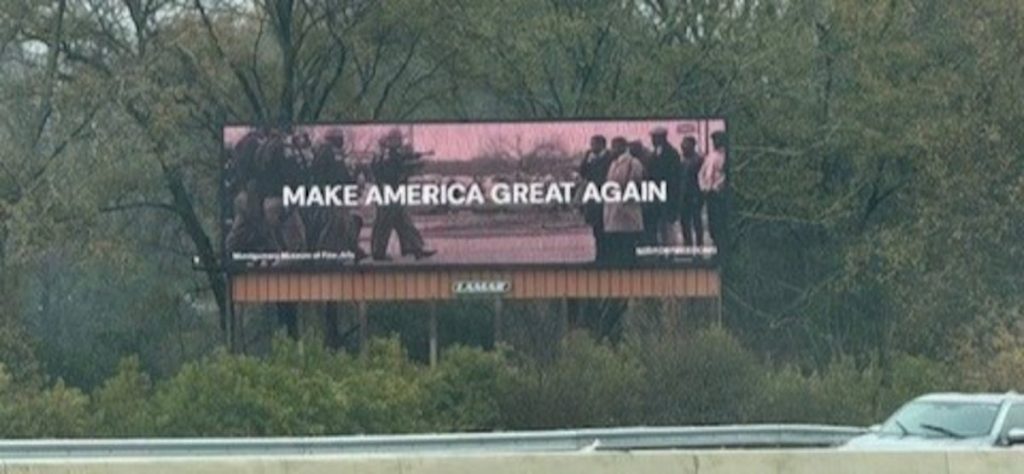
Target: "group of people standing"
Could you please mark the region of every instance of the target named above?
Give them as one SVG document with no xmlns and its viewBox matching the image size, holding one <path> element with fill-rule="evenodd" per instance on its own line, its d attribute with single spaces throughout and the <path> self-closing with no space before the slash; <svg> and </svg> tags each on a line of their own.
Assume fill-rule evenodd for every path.
<svg viewBox="0 0 1024 474">
<path fill-rule="evenodd" d="M 327 251 L 337 253 L 349 252 L 355 264 L 371 256 L 376 261 L 390 261 L 387 251 L 392 233 L 397 233 L 402 253 L 420 259 L 434 255 L 434 251 L 427 248 L 421 235 L 405 209 L 399 205 L 381 205 L 376 209 L 371 236 L 371 253 L 367 253 L 360 245 L 359 236 L 364 223 L 361 216 L 345 207 L 323 207 L 291 208 L 284 206 L 282 192 L 284 186 L 321 186 L 355 184 L 359 174 L 372 181 L 393 186 L 406 181 L 417 165 L 420 155 L 404 144 L 400 130 L 392 130 L 379 139 L 380 147 L 369 167 L 350 167 L 346 160 L 344 135 L 340 129 L 330 129 L 316 145 L 305 132 L 284 133 L 278 129 L 253 129 L 241 138 L 231 150 L 226 188 L 232 197 L 233 218 L 224 243 L 228 251 L 266 253 Z"/>
<path fill-rule="evenodd" d="M 703 213 L 706 208 L 708 217 L 708 231 L 714 244 L 719 245 L 724 224 L 726 176 L 726 136 L 723 131 L 711 134 L 712 148 L 704 154 L 698 153 L 696 137 L 688 135 L 682 139 L 680 154 L 669 141 L 667 128 L 659 127 L 651 131 L 651 148 L 647 148 L 641 141 L 628 141 L 623 137 L 613 137 L 609 148 L 606 136 L 594 135 L 579 167 L 579 174 L 584 181 L 601 185 L 611 181 L 623 186 L 630 182 L 651 181 L 664 183 L 667 197 L 664 202 L 650 203 L 623 202 L 619 203 L 586 203 L 583 207 L 584 220 L 592 229 L 595 245 L 595 262 L 629 263 L 636 260 L 638 247 L 670 247 L 679 245 L 677 236 L 681 234 L 684 246 L 704 247 L 704 230 Z"/>
</svg>

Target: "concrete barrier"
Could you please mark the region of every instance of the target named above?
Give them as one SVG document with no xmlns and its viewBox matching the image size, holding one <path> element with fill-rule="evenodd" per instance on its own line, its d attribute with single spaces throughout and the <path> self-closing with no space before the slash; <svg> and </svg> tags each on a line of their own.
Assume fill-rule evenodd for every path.
<svg viewBox="0 0 1024 474">
<path fill-rule="evenodd" d="M 363 474 L 636 474 L 644 473 L 671 474 L 985 474 L 1024 473 L 1024 450 L 960 452 L 845 452 L 826 450 L 778 451 L 654 451 L 582 453 L 492 454 L 487 455 L 345 456 L 318 455 L 273 457 L 260 456 L 193 458 L 30 459 L 0 460 L 0 473 L 9 474 L 322 474 L 330 473 Z"/>
</svg>

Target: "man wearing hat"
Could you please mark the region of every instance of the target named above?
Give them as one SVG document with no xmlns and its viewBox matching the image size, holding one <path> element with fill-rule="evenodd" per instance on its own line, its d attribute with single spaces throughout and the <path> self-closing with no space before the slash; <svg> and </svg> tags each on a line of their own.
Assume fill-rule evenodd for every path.
<svg viewBox="0 0 1024 474">
<path fill-rule="evenodd" d="M 377 206 L 371 237 L 371 250 L 372 258 L 377 261 L 386 261 L 391 259 L 386 254 L 392 231 L 397 233 L 402 255 L 413 255 L 417 260 L 435 255 L 436 251 L 427 248 L 421 234 L 414 225 L 410 216 L 402 204 L 388 204 Z M 374 157 L 371 168 L 378 185 L 395 187 L 406 183 L 412 171 L 421 166 L 420 155 L 403 145 L 403 138 L 399 129 L 392 129 L 382 137 L 379 143 L 382 149 L 380 153 Z"/>
<path fill-rule="evenodd" d="M 636 261 L 636 247 L 644 229 L 642 204 L 635 202 L 606 202 L 603 207 L 603 225 L 607 243 L 607 261 L 619 264 L 629 264 Z M 622 190 L 631 183 L 637 183 L 644 179 L 645 170 L 639 157 L 643 154 L 643 145 L 638 141 L 629 144 L 623 137 L 617 137 L 612 140 L 612 159 L 605 182 L 617 183 Z"/>
<path fill-rule="evenodd" d="M 263 217 L 263 196 L 258 195 L 260 188 L 257 181 L 261 177 L 255 156 L 268 135 L 267 130 L 261 129 L 254 129 L 241 138 L 232 150 L 231 159 L 228 164 L 228 177 L 225 183 L 226 190 L 232 197 L 233 211 L 230 229 L 224 241 L 228 252 L 247 251 L 264 251 L 277 250 Z"/>
<path fill-rule="evenodd" d="M 681 220 L 683 235 L 683 242 L 685 246 L 692 246 L 703 247 L 704 237 L 704 231 L 702 213 L 703 202 L 698 177 L 705 158 L 697 150 L 697 141 L 694 136 L 688 135 L 681 141 L 682 160 L 681 209 Z"/>
<path fill-rule="evenodd" d="M 651 132 L 651 140 L 653 148 L 647 171 L 648 179 L 657 183 L 664 184 L 666 191 L 666 202 L 649 203 L 645 225 L 652 224 L 651 228 L 645 228 L 649 242 L 646 244 L 671 245 L 677 244 L 677 237 L 676 224 L 680 215 L 682 171 L 681 160 L 679 153 L 668 141 L 668 130 L 664 127 L 656 127 Z"/>
<path fill-rule="evenodd" d="M 312 210 L 307 221 L 311 249 L 337 252 L 346 251 L 353 253 L 355 264 L 369 255 L 359 246 L 359 235 L 363 219 L 346 207 L 320 207 Z M 356 181 L 345 162 L 343 132 L 339 129 L 331 129 L 325 135 L 322 144 L 317 147 L 309 168 L 309 175 L 314 182 L 308 183 L 315 186 L 355 185 Z"/>
<path fill-rule="evenodd" d="M 301 184 L 302 172 L 300 165 L 287 157 L 286 135 L 279 130 L 273 130 L 265 142 L 257 151 L 255 158 L 258 174 L 257 185 L 254 194 L 262 204 L 264 221 L 267 226 L 275 252 L 301 252 L 307 250 L 305 225 L 299 213 L 295 209 L 284 206 L 281 193 L 284 186 L 296 186 Z M 274 261 L 275 265 L 288 264 L 287 260 Z"/>
<path fill-rule="evenodd" d="M 578 172 L 582 180 L 586 183 L 591 183 L 597 186 L 603 185 L 606 179 L 613 156 L 607 146 L 607 138 L 602 135 L 593 135 L 590 140 L 590 147 L 585 154 L 579 166 Z M 603 217 L 603 204 L 599 202 L 589 202 L 583 204 L 582 209 L 585 221 L 592 229 L 595 252 L 595 261 L 604 261 L 608 255 L 607 249 L 608 245 L 604 230 Z"/>
</svg>

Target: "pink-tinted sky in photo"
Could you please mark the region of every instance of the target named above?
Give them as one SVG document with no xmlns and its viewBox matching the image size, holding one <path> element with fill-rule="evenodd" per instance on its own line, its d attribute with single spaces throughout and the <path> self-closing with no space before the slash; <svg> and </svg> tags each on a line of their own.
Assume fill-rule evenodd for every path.
<svg viewBox="0 0 1024 474">
<path fill-rule="evenodd" d="M 700 151 L 706 151 L 710 143 L 710 133 L 725 130 L 724 120 L 718 119 L 684 120 L 658 119 L 654 120 L 530 122 L 389 124 L 315 125 L 298 128 L 307 130 L 315 141 L 332 128 L 341 128 L 347 137 L 349 148 L 359 151 L 371 151 L 376 149 L 376 140 L 391 129 L 398 128 L 417 151 L 434 151 L 436 160 L 467 160 L 494 151 L 496 147 L 518 147 L 527 151 L 543 141 L 557 141 L 570 153 L 581 152 L 589 146 L 590 137 L 596 134 L 605 135 L 609 141 L 616 136 L 622 136 L 629 140 L 641 140 L 650 147 L 650 131 L 656 127 L 665 127 L 669 132 L 669 141 L 678 148 L 683 136 L 696 135 Z M 231 146 L 249 130 L 247 126 L 231 126 L 224 129 L 225 144 Z"/>
</svg>

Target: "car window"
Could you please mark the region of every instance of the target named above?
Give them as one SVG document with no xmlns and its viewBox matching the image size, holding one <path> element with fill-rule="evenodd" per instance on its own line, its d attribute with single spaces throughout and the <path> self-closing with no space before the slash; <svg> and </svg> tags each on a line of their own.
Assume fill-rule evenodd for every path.
<svg viewBox="0 0 1024 474">
<path fill-rule="evenodd" d="M 1000 408 L 998 403 L 914 401 L 904 406 L 883 425 L 881 431 L 888 433 L 929 437 L 950 437 L 955 438 L 987 436 L 991 431 Z"/>
<path fill-rule="evenodd" d="M 1009 410 L 1001 431 L 1001 437 L 1005 437 L 1011 429 L 1024 429 L 1024 403 L 1016 403 Z"/>
</svg>

